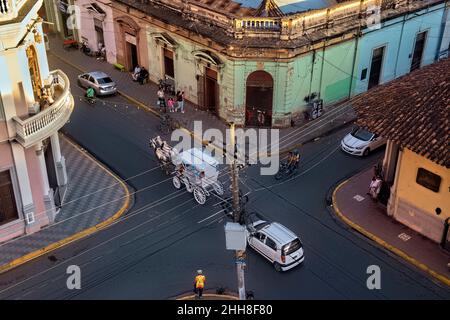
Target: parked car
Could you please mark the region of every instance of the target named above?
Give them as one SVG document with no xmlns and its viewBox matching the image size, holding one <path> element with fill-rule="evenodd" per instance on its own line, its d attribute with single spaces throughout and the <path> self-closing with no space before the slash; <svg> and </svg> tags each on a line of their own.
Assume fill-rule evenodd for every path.
<svg viewBox="0 0 450 320">
<path fill-rule="evenodd" d="M 366 156 L 372 151 L 386 144 L 386 139 L 382 137 L 372 133 L 360 127 L 356 127 L 352 132 L 348 134 L 343 138 L 341 142 L 341 146 L 342 150 L 350 154 L 360 156 Z"/>
<path fill-rule="evenodd" d="M 292 231 L 279 223 L 275 222 L 270 222 L 263 220 L 257 220 L 247 225 L 248 231 L 248 244 L 256 251 L 262 255 L 273 264 L 275 270 L 279 272 L 289 270 L 300 264 L 304 261 L 304 254 L 302 242 Z"/>
<path fill-rule="evenodd" d="M 117 93 L 117 88 L 116 84 L 107 74 L 103 72 L 96 71 L 82 74 L 78 76 L 78 83 L 81 87 L 86 88 L 92 87 L 94 89 L 97 96 L 111 95 Z"/>
</svg>

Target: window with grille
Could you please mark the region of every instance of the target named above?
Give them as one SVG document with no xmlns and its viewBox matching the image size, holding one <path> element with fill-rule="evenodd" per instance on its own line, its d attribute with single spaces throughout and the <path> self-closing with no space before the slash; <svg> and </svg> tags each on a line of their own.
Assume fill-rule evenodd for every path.
<svg viewBox="0 0 450 320">
<path fill-rule="evenodd" d="M 5 224 L 14 220 L 18 219 L 18 214 L 15 200 L 14 191 L 12 183 L 10 171 L 8 170 L 6 171 L 0 172 L 0 225 Z"/>
</svg>

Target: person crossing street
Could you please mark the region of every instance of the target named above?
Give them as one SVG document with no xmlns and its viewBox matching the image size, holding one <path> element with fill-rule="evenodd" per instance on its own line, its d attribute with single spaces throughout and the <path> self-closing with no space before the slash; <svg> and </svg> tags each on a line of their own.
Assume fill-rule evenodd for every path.
<svg viewBox="0 0 450 320">
<path fill-rule="evenodd" d="M 201 299 L 202 297 L 204 287 L 206 279 L 206 278 L 203 274 L 202 270 L 198 270 L 197 272 L 197 276 L 195 277 L 194 284 L 194 290 L 197 295 L 198 299 Z"/>
</svg>

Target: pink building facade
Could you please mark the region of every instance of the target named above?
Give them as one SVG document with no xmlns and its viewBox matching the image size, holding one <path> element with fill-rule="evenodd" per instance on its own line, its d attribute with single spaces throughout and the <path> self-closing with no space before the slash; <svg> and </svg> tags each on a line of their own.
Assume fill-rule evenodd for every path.
<svg viewBox="0 0 450 320">
<path fill-rule="evenodd" d="M 70 84 L 66 75 L 58 70 L 50 71 L 48 65 L 41 20 L 38 16 L 38 11 L 42 5 L 42 0 L 7 0 L 0 11 L 0 85 L 0 242 L 37 231 L 54 221 L 62 201 L 67 183 L 65 160 L 60 148 L 58 131 L 68 120 L 73 109 L 74 103 L 70 90 Z M 32 1 L 31 9 L 26 5 Z"/>
</svg>

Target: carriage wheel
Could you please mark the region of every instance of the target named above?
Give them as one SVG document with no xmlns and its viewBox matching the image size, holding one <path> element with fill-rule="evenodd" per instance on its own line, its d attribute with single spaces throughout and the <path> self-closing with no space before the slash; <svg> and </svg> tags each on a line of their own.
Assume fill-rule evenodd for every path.
<svg viewBox="0 0 450 320">
<path fill-rule="evenodd" d="M 185 184 L 186 190 L 187 192 L 191 193 L 193 192 L 193 188 L 192 184 L 187 180 L 189 179 L 183 179 L 183 183 Z"/>
<path fill-rule="evenodd" d="M 181 187 L 181 183 L 180 179 L 176 176 L 175 176 L 172 181 L 174 186 L 176 189 L 180 189 Z"/>
<path fill-rule="evenodd" d="M 218 183 L 214 183 L 213 187 L 215 192 L 217 195 L 222 196 L 224 194 L 224 190 L 223 186 L 221 182 L 216 182 Z"/>
<path fill-rule="evenodd" d="M 194 195 L 195 200 L 200 204 L 202 205 L 206 203 L 206 199 L 207 199 L 206 195 L 205 190 L 199 187 L 194 187 L 193 193 Z"/>
</svg>

